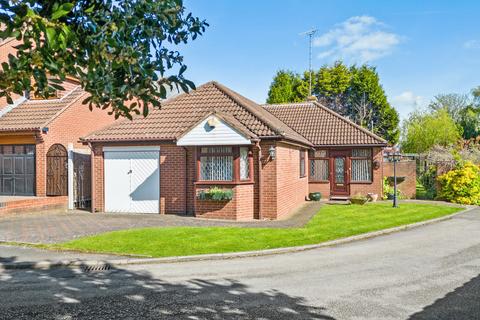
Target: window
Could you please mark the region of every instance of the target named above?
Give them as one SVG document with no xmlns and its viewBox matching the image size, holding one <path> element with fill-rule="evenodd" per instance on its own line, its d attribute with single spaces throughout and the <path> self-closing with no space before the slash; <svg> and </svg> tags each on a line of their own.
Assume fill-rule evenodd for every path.
<svg viewBox="0 0 480 320">
<path fill-rule="evenodd" d="M 351 181 L 356 182 L 372 182 L 372 149 L 352 149 L 351 166 Z"/>
<path fill-rule="evenodd" d="M 328 181 L 329 177 L 329 160 L 327 159 L 312 159 L 310 162 L 310 179 L 313 181 Z"/>
<path fill-rule="evenodd" d="M 229 182 L 249 182 L 252 178 L 252 173 L 253 159 L 250 147 L 222 146 L 216 146 L 212 147 L 201 147 L 197 149 L 198 155 L 198 181 Z"/>
<path fill-rule="evenodd" d="M 310 168 L 309 175 L 310 181 L 318 181 L 316 182 L 328 181 L 330 173 L 329 168 L 329 159 L 327 154 L 327 150 L 316 150 L 310 154 L 311 159 L 310 162 Z"/>
<path fill-rule="evenodd" d="M 200 150 L 200 180 L 207 181 L 233 181 L 233 154 L 232 147 L 201 147 Z"/>
<path fill-rule="evenodd" d="M 250 178 L 250 163 L 249 148 L 247 147 L 240 147 L 239 157 L 240 159 L 240 163 L 239 167 L 240 173 L 240 180 L 249 180 Z"/>
<path fill-rule="evenodd" d="M 306 176 L 305 159 L 305 150 L 301 150 L 299 151 L 300 153 L 300 176 L 301 178 Z"/>
</svg>

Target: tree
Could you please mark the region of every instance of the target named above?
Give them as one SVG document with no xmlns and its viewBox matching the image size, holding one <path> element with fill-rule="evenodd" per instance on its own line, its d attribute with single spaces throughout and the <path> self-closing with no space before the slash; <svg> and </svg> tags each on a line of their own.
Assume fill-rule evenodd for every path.
<svg viewBox="0 0 480 320">
<path fill-rule="evenodd" d="M 160 99 L 167 97 L 167 91 L 175 88 L 188 91 L 196 86 L 183 75 L 187 68 L 181 54 L 174 48 L 180 44 L 185 44 L 203 34 L 208 24 L 204 21 L 187 13 L 182 0 L 166 0 L 162 1 L 148 0 L 79 0 L 75 1 L 61 0 L 50 1 L 18 0 L 14 1 L 0 0 L 0 24 L 4 27 L 0 34 L 1 39 L 14 37 L 21 41 L 16 55 L 10 55 L 8 62 L 2 63 L 0 74 L 0 96 L 5 96 L 11 104 L 11 93 L 22 94 L 24 90 L 34 91 L 37 96 L 49 97 L 55 90 L 62 89 L 61 84 L 67 77 L 77 78 L 83 88 L 91 95 L 83 102 L 89 104 L 90 108 L 97 107 L 107 109 L 117 117 L 121 116 L 130 117 L 141 112 L 147 116 L 149 106 L 160 107 Z"/>
<path fill-rule="evenodd" d="M 462 129 L 462 137 L 467 140 L 477 138 L 480 134 L 480 107 L 477 108 L 472 105 L 466 107 L 459 112 L 459 120 L 458 124 Z"/>
<path fill-rule="evenodd" d="M 279 70 L 275 76 L 270 86 L 268 94 L 267 103 L 276 103 L 297 102 L 303 100 L 298 91 L 298 87 L 302 81 L 299 75 L 292 72 L 291 71 Z"/>
<path fill-rule="evenodd" d="M 388 140 L 392 144 L 397 143 L 399 136 L 398 126 L 399 122 L 398 112 L 389 104 L 380 82 L 379 76 L 374 67 L 363 65 L 359 67 L 354 66 L 348 67 L 341 62 L 337 62 L 330 66 L 324 65 L 315 75 L 315 81 L 313 87 L 313 93 L 320 102 L 340 114 L 349 118 L 356 123 L 369 129 Z M 268 103 L 277 103 L 305 101 L 309 94 L 309 73 L 305 72 L 302 78 L 292 72 L 284 71 L 287 80 L 279 81 L 277 73 L 269 91 Z M 273 92 L 281 92 L 286 93 L 279 96 L 274 96 Z"/>
<path fill-rule="evenodd" d="M 437 145 L 444 147 L 452 146 L 460 139 L 461 135 L 458 127 L 448 112 L 444 109 L 439 109 L 433 112 L 426 111 L 424 112 L 418 111 L 414 112 L 410 115 L 409 119 L 405 121 L 403 129 L 401 145 L 403 151 L 413 153 L 423 153 L 427 152 L 433 147 Z"/>
<path fill-rule="evenodd" d="M 433 101 L 429 104 L 429 108 L 434 111 L 441 109 L 445 109 L 450 115 L 455 122 L 460 122 L 461 111 L 471 105 L 471 102 L 468 95 L 462 94 L 458 94 L 452 93 L 454 94 L 440 94 L 435 96 Z"/>
</svg>

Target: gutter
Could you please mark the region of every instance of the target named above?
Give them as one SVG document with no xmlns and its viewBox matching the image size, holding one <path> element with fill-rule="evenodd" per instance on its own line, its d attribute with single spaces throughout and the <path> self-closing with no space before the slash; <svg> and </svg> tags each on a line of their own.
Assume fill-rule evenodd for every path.
<svg viewBox="0 0 480 320">
<path fill-rule="evenodd" d="M 263 187 L 262 180 L 262 154 L 262 150 L 261 146 L 259 142 L 256 142 L 255 146 L 256 145 L 258 149 L 258 188 L 259 192 L 258 199 L 258 206 L 259 210 L 258 217 L 259 215 L 259 220 L 262 220 L 263 216 L 262 214 L 263 210 L 262 195 L 262 185 Z"/>
</svg>

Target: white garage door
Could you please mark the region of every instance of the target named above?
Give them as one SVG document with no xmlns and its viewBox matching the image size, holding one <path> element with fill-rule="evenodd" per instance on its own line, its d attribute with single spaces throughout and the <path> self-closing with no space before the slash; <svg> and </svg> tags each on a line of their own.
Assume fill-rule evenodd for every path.
<svg viewBox="0 0 480 320">
<path fill-rule="evenodd" d="M 115 148 L 104 148 L 105 202 L 105 212 L 112 212 L 151 213 L 159 213 L 160 184 L 159 165 L 159 147 L 145 147 Z"/>
</svg>

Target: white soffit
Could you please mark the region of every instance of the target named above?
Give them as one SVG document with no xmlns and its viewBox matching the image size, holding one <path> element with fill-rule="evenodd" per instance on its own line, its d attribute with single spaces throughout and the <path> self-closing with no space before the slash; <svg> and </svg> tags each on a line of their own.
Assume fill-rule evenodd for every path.
<svg viewBox="0 0 480 320">
<path fill-rule="evenodd" d="M 228 124 L 221 119 L 213 115 L 211 115 L 202 121 L 188 132 L 181 137 L 177 142 L 177 145 L 182 146 L 198 146 L 221 145 L 250 145 L 251 141 Z"/>
</svg>

